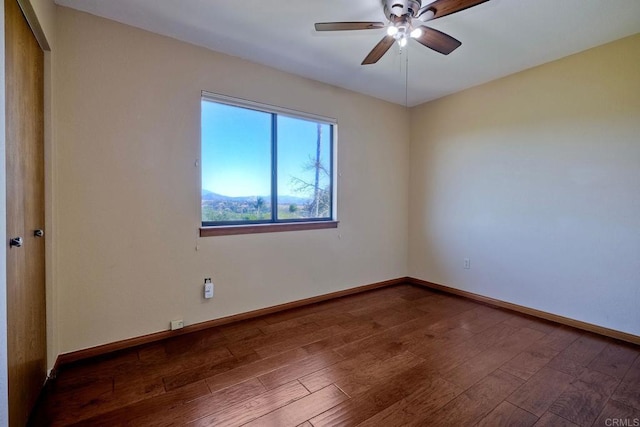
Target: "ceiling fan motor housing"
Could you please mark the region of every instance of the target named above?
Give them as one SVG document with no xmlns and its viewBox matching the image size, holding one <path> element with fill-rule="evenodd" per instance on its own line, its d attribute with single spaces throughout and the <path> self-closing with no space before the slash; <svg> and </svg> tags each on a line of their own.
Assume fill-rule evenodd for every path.
<svg viewBox="0 0 640 427">
<path fill-rule="evenodd" d="M 384 10 L 385 14 L 390 21 L 394 21 L 393 17 L 401 17 L 407 15 L 412 17 L 416 16 L 419 11 L 421 7 L 421 0 L 382 0 Z"/>
</svg>

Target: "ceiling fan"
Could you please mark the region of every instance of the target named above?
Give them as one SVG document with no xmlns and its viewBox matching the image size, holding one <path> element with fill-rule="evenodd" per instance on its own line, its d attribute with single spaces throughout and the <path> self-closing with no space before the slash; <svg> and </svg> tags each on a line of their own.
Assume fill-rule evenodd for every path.
<svg viewBox="0 0 640 427">
<path fill-rule="evenodd" d="M 396 40 L 402 49 L 406 45 L 410 37 L 423 45 L 442 54 L 447 55 L 460 46 L 462 42 L 444 33 L 421 24 L 425 22 L 458 12 L 483 3 L 489 0 L 436 0 L 422 6 L 422 0 L 382 0 L 383 10 L 390 23 L 376 22 L 337 22 L 315 23 L 315 31 L 329 31 L 362 30 L 387 28 L 387 34 L 372 50 L 363 61 L 361 65 L 374 64 L 388 51 Z"/>
</svg>

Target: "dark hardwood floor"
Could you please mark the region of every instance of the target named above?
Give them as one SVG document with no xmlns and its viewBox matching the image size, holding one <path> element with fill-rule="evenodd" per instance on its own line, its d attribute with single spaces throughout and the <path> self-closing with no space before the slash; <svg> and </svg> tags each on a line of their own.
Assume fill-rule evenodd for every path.
<svg viewBox="0 0 640 427">
<path fill-rule="evenodd" d="M 229 426 L 247 425 L 278 426 L 401 426 L 418 425 L 543 426 L 640 425 L 640 347 L 571 328 L 483 305 L 469 300 L 408 285 L 398 285 L 181 336 L 64 367 L 43 396 L 32 419 L 32 425 L 125 426 Z"/>
</svg>

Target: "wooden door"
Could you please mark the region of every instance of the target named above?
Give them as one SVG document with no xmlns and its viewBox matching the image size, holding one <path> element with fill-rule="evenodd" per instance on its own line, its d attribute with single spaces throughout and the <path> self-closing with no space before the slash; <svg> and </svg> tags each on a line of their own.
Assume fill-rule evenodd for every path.
<svg viewBox="0 0 640 427">
<path fill-rule="evenodd" d="M 46 328 L 44 238 L 38 231 L 44 228 L 44 55 L 28 24 L 15 0 L 5 0 L 6 145 L 7 202 L 7 299 L 9 410 L 10 426 L 24 426 L 46 378 Z M 21 237 L 22 246 L 11 245 L 10 239 Z"/>
</svg>

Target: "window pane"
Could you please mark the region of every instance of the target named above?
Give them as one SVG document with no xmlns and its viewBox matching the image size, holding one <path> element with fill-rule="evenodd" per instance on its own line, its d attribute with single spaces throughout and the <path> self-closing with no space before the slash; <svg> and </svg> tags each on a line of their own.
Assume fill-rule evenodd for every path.
<svg viewBox="0 0 640 427">
<path fill-rule="evenodd" d="M 272 219 L 271 206 L 271 114 L 243 108 L 202 100 L 202 222 L 218 222 L 267 221 Z"/>
<path fill-rule="evenodd" d="M 277 119 L 277 190 L 278 220 L 294 219 L 327 218 L 331 217 L 332 190 L 331 185 L 332 176 L 331 161 L 332 125 L 279 115 Z"/>
</svg>

